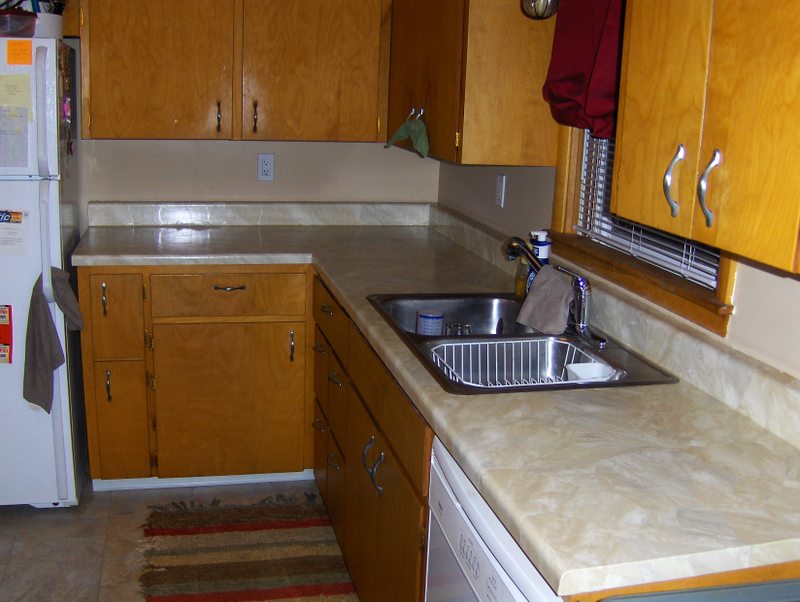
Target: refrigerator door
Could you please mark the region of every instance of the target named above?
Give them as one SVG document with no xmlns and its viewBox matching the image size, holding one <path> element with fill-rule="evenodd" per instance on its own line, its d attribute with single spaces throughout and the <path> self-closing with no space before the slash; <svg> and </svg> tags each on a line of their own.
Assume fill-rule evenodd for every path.
<svg viewBox="0 0 800 602">
<path fill-rule="evenodd" d="M 29 504 L 39 506 L 73 505 L 77 502 L 68 388 L 65 365 L 54 372 L 53 405 L 50 414 L 25 400 L 22 395 L 28 310 L 33 286 L 40 273 L 49 273 L 49 265 L 61 267 L 58 200 L 59 182 L 55 180 L 32 180 L 0 181 L 0 275 L 0 306 L 12 309 L 0 315 L 11 315 L 11 347 L 9 356 L 0 366 L 0 490 L 0 504 Z M 61 344 L 65 348 L 65 326 L 63 316 L 53 303 L 49 303 Z M 50 278 L 45 278 L 47 295 Z"/>
<path fill-rule="evenodd" d="M 58 131 L 59 109 L 58 103 L 60 80 L 58 76 L 58 49 L 60 42 L 53 39 L 21 38 L 0 38 L 0 133 L 0 180 L 9 177 L 54 177 L 59 175 L 58 153 L 59 149 Z"/>
</svg>

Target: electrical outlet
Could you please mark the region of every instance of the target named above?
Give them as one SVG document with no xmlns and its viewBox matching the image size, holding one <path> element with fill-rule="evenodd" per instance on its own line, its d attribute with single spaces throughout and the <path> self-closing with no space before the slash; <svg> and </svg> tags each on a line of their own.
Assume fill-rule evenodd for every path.
<svg viewBox="0 0 800 602">
<path fill-rule="evenodd" d="M 504 207 L 506 188 L 507 176 L 504 174 L 497 174 L 496 179 L 495 202 L 500 208 Z"/>
<path fill-rule="evenodd" d="M 275 178 L 275 156 L 272 152 L 267 154 L 258 154 L 258 172 L 257 176 L 259 181 L 273 181 Z"/>
</svg>

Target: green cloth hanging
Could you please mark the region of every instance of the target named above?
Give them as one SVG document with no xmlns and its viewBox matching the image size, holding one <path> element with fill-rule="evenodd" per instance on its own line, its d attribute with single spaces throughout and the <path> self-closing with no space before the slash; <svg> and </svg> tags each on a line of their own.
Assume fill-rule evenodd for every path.
<svg viewBox="0 0 800 602">
<path fill-rule="evenodd" d="M 405 121 L 397 130 L 385 147 L 386 148 L 395 144 L 401 140 L 410 139 L 414 150 L 424 158 L 428 156 L 429 150 L 429 144 L 426 125 L 421 118 L 412 118 Z"/>
</svg>

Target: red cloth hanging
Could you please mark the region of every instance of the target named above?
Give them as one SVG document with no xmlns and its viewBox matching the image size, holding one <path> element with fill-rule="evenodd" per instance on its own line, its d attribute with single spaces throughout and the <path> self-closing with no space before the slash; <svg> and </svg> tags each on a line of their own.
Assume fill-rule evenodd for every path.
<svg viewBox="0 0 800 602">
<path fill-rule="evenodd" d="M 595 137 L 609 138 L 614 136 L 617 102 L 623 9 L 623 0 L 560 0 L 557 15 L 551 60 L 545 84 L 542 90 L 544 98 L 551 106 L 551 112 L 555 120 L 561 124 L 590 130 Z"/>
</svg>

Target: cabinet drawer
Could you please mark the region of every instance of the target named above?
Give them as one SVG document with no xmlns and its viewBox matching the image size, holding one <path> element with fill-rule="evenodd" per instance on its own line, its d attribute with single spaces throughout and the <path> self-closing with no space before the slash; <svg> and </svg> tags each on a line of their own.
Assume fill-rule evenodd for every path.
<svg viewBox="0 0 800 602">
<path fill-rule="evenodd" d="M 432 440 L 432 431 L 412 403 L 358 330 L 353 326 L 350 330 L 349 340 L 350 360 L 348 365 L 352 382 L 361 394 L 366 405 L 375 417 L 380 429 L 393 449 L 399 461 L 404 467 L 417 491 L 423 496 L 427 496 L 429 459 Z"/>
<path fill-rule="evenodd" d="M 315 321 L 330 343 L 336 353 L 343 363 L 347 364 L 347 332 L 349 320 L 347 315 L 331 294 L 318 278 L 314 279 L 314 303 L 313 313 Z"/>
<path fill-rule="evenodd" d="M 240 274 L 160 275 L 151 275 L 152 307 L 152 317 L 221 316 L 290 315 L 303 316 L 305 309 L 305 289 L 306 275 L 301 273 L 281 274 L 263 274 L 241 273 Z"/>
</svg>

